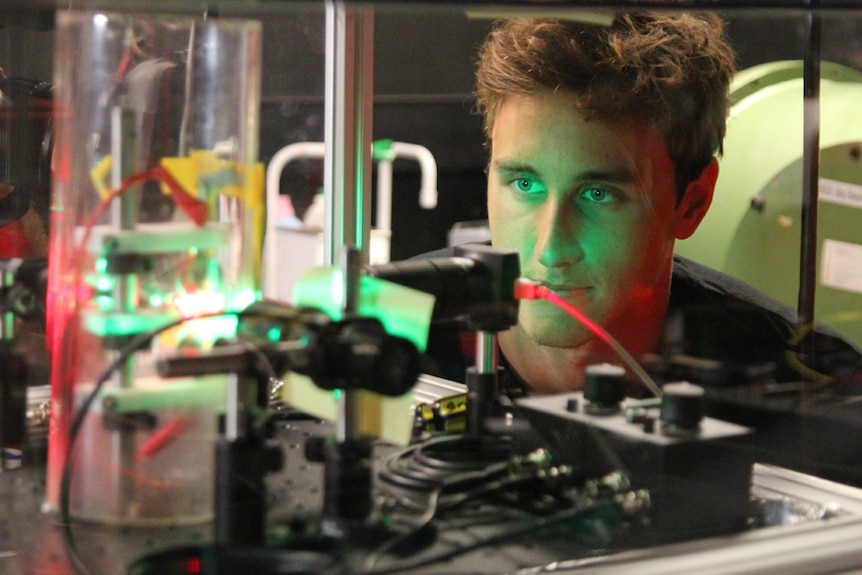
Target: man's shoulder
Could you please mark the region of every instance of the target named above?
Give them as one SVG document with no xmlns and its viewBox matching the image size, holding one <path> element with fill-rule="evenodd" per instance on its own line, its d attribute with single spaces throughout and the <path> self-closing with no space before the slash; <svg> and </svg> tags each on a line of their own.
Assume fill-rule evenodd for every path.
<svg viewBox="0 0 862 575">
<path fill-rule="evenodd" d="M 674 256 L 671 292 L 671 306 L 710 301 L 754 309 L 759 309 L 777 316 L 788 322 L 793 322 L 796 316 L 795 310 L 786 304 L 766 294 L 747 283 L 728 274 L 679 256 Z"/>
<path fill-rule="evenodd" d="M 787 352 L 797 352 L 803 336 L 813 333 L 818 355 L 818 367 L 828 372 L 841 366 L 862 366 L 862 357 L 857 346 L 826 325 L 800 326 L 794 308 L 766 294 L 743 281 L 714 269 L 677 256 L 674 260 L 672 282 L 668 313 L 668 322 L 678 319 L 687 353 L 722 360 L 737 360 L 749 363 L 768 361 L 784 364 Z"/>
</svg>

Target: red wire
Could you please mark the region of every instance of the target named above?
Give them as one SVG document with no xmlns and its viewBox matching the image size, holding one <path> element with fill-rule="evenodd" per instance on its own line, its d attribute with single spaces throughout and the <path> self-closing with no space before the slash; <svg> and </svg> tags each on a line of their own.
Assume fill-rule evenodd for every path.
<svg viewBox="0 0 862 575">
<path fill-rule="evenodd" d="M 590 319 L 579 310 L 556 294 L 548 288 L 531 280 L 520 278 L 515 282 L 514 291 L 514 297 L 517 299 L 533 300 L 538 299 L 544 299 L 553 303 L 566 311 L 580 322 L 594 334 L 611 347 L 615 347 L 614 342 L 604 329 Z"/>
<path fill-rule="evenodd" d="M 80 243 L 73 251 L 72 270 L 81 271 L 87 248 L 93 229 L 98 221 L 114 199 L 126 192 L 129 188 L 144 181 L 155 180 L 160 181 L 168 187 L 175 202 L 198 226 L 202 226 L 206 223 L 207 213 L 206 203 L 193 197 L 185 191 L 168 170 L 161 166 L 152 169 L 143 171 L 133 175 L 122 181 L 118 187 L 107 194 L 87 217 L 84 223 L 84 232 Z M 68 346 L 66 355 L 67 379 L 65 385 L 70 390 L 74 384 L 76 360 L 74 346 Z M 81 282 L 82 278 L 78 276 L 73 295 L 74 301 L 74 309 L 78 309 Z"/>
<path fill-rule="evenodd" d="M 166 447 L 176 439 L 187 429 L 192 426 L 192 420 L 180 416 L 176 416 L 154 432 L 136 451 L 134 457 L 136 462 L 141 462 L 151 457 Z"/>
<path fill-rule="evenodd" d="M 581 311 L 546 287 L 537 283 L 522 278 L 515 281 L 514 295 L 516 299 L 522 299 L 533 300 L 538 298 L 547 300 L 563 309 L 589 329 L 593 334 L 615 351 L 618 355 L 638 377 L 657 397 L 661 397 L 662 393 L 661 389 L 619 342 L 618 342 L 605 330 L 586 316 Z"/>
<path fill-rule="evenodd" d="M 540 297 L 557 305 L 574 317 L 586 327 L 595 335 L 608 345 L 613 348 L 614 344 L 607 335 L 606 332 L 579 310 L 552 291 L 544 286 L 539 286 L 536 291 Z"/>
</svg>

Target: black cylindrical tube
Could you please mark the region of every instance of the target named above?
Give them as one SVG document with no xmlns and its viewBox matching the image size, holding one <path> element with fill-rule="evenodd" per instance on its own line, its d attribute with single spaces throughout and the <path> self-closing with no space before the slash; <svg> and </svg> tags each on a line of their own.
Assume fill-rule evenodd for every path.
<svg viewBox="0 0 862 575">
<path fill-rule="evenodd" d="M 472 300 L 470 295 L 475 289 L 471 284 L 475 281 L 471 276 L 471 271 L 476 264 L 471 259 L 450 257 L 452 258 L 433 258 L 412 260 L 369 266 L 365 269 L 369 275 L 420 291 L 434 295 L 436 299 L 432 319 L 436 320 L 457 317 L 466 312 L 466 304 Z"/>
<path fill-rule="evenodd" d="M 372 509 L 372 487 L 371 448 L 370 443 L 362 439 L 351 439 L 343 442 L 332 443 L 325 446 L 324 516 L 330 520 L 362 521 L 369 515 Z"/>
<path fill-rule="evenodd" d="M 265 541 L 266 507 L 266 493 L 264 481 L 265 466 L 262 462 L 260 448 L 250 444 L 247 440 L 234 441 L 220 440 L 216 447 L 215 506 L 214 530 L 216 543 L 220 545 L 253 545 L 262 546 Z"/>
<path fill-rule="evenodd" d="M 466 373 L 467 396 L 466 429 L 467 434 L 476 437 L 484 434 L 484 428 L 494 406 L 498 379 L 497 372 L 487 373 L 480 372 L 475 368 L 469 368 Z"/>
</svg>

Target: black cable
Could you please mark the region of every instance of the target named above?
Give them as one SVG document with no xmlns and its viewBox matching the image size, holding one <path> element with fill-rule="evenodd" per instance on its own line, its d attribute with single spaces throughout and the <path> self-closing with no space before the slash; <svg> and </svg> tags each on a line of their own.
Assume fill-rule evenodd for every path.
<svg viewBox="0 0 862 575">
<path fill-rule="evenodd" d="M 541 529 L 552 526 L 558 523 L 576 519 L 599 508 L 598 504 L 582 506 L 576 506 L 551 516 L 538 517 L 524 525 L 475 542 L 466 546 L 442 552 L 432 556 L 382 569 L 367 569 L 363 571 L 363 575 L 385 575 L 402 572 L 408 572 L 423 567 L 450 560 L 456 557 L 490 545 L 498 544 Z"/>
<path fill-rule="evenodd" d="M 439 488 L 431 492 L 425 512 L 414 527 L 406 532 L 386 541 L 366 556 L 363 566 L 363 571 L 368 571 L 372 570 L 375 564 L 382 558 L 384 554 L 398 546 L 403 544 L 416 537 L 423 531 L 428 528 L 435 517 L 436 517 L 441 489 Z"/>
<path fill-rule="evenodd" d="M 477 487 L 467 491 L 457 493 L 447 497 L 443 497 L 443 485 L 436 487 L 429 495 L 424 513 L 410 530 L 384 542 L 367 556 L 364 563 L 364 570 L 369 571 L 382 558 L 385 553 L 407 542 L 420 536 L 422 532 L 426 530 L 437 516 L 438 512 L 452 509 L 472 499 L 510 487 L 524 480 L 521 478 L 508 478 L 504 480 L 499 480 L 489 483 L 481 484 Z"/>
<path fill-rule="evenodd" d="M 495 464 L 484 469 L 478 469 L 448 474 L 444 473 L 431 473 L 426 469 L 412 465 L 409 462 L 407 467 L 396 467 L 397 460 L 387 462 L 386 467 L 379 474 L 380 478 L 390 484 L 416 491 L 426 491 L 438 488 L 450 493 L 459 489 L 463 489 L 477 482 L 486 481 L 496 474 L 505 472 L 507 464 Z"/>
<path fill-rule="evenodd" d="M 488 459 L 478 456 L 477 449 L 482 445 L 464 436 L 445 436 L 432 439 L 420 445 L 412 446 L 389 457 L 379 475 L 382 481 L 408 489 L 431 490 L 440 487 L 450 492 L 459 485 L 467 485 L 474 481 L 489 479 L 489 470 L 497 473 L 504 472 L 508 467 L 508 461 L 496 457 Z"/>
<path fill-rule="evenodd" d="M 513 488 L 522 487 L 541 481 L 534 471 L 512 474 L 512 468 L 509 461 L 489 463 L 485 462 L 457 463 L 454 467 L 467 470 L 459 473 L 444 473 L 439 476 L 420 466 L 403 468 L 393 467 L 394 462 L 420 454 L 423 446 L 414 446 L 395 454 L 387 459 L 384 470 L 378 476 L 394 485 L 412 490 L 430 491 L 424 512 L 415 525 L 408 531 L 385 542 L 370 553 L 364 561 L 364 570 L 372 572 L 375 564 L 388 552 L 413 540 L 418 540 L 427 530 L 439 512 L 453 509 L 470 501 L 496 493 L 503 493 Z M 455 446 L 464 445 L 447 437 L 432 441 L 431 450 L 451 444 Z M 404 507 L 415 509 L 419 504 L 408 498 L 402 497 L 395 500 Z M 431 467 L 439 465 L 446 469 L 448 462 L 432 459 Z"/>
</svg>

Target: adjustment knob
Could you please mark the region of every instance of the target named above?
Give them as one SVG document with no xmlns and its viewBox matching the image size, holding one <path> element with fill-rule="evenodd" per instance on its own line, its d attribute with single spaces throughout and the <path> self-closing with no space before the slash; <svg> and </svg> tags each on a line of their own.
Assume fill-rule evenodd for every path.
<svg viewBox="0 0 862 575">
<path fill-rule="evenodd" d="M 625 369 L 616 365 L 604 363 L 588 366 L 585 371 L 584 390 L 584 398 L 587 402 L 586 411 L 591 414 L 610 414 L 619 412 L 621 402 L 625 398 L 623 382 L 625 374 Z"/>
<path fill-rule="evenodd" d="M 678 382 L 665 385 L 663 389 L 660 417 L 662 424 L 662 431 L 667 434 L 684 434 L 698 431 L 704 415 L 704 388 L 687 382 Z"/>
</svg>

